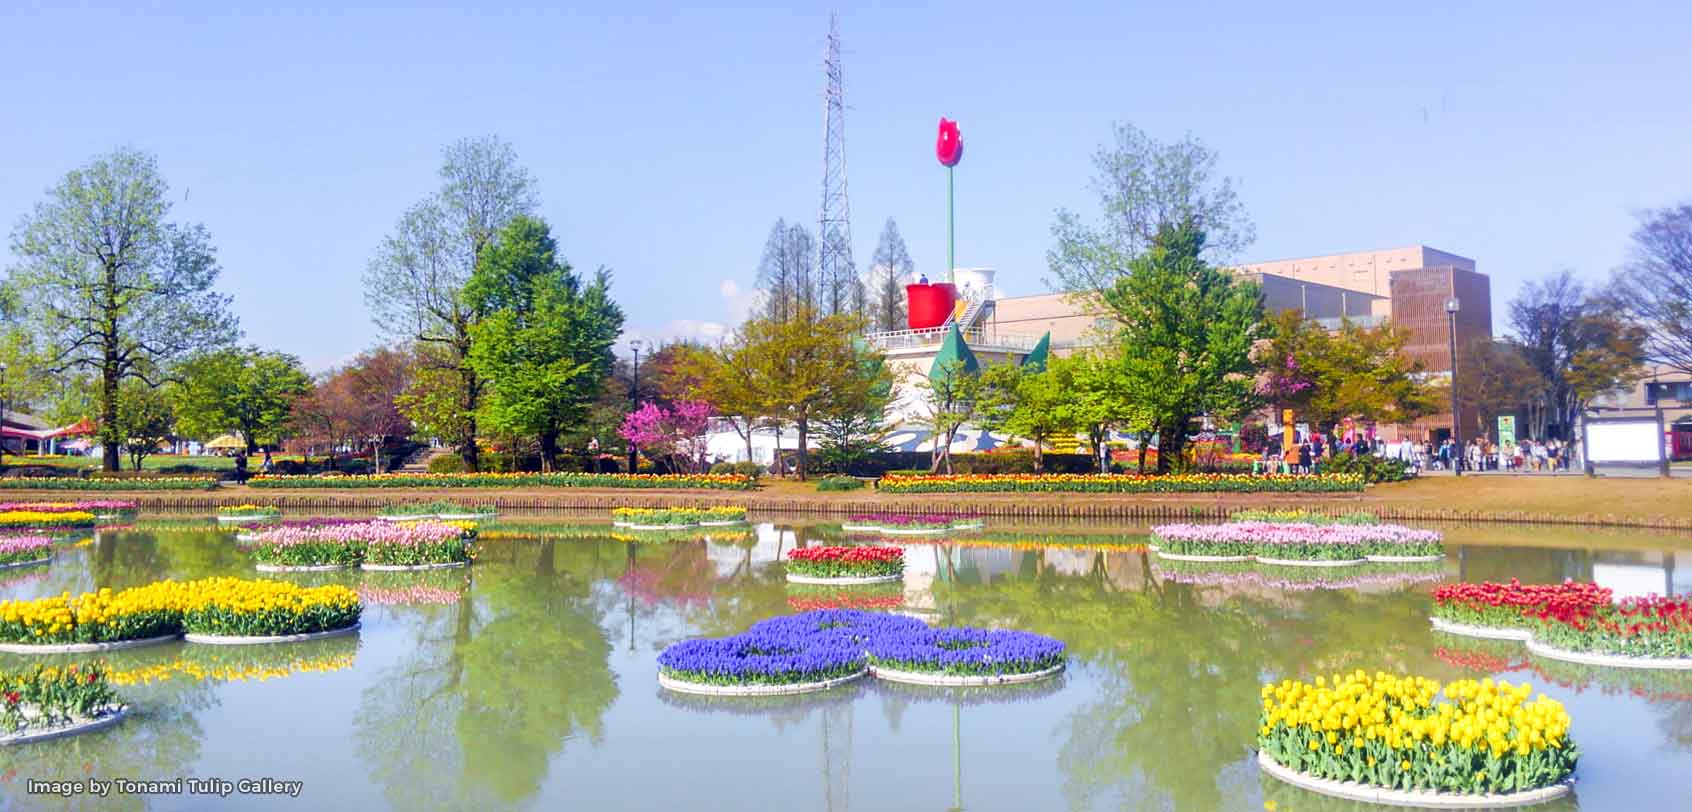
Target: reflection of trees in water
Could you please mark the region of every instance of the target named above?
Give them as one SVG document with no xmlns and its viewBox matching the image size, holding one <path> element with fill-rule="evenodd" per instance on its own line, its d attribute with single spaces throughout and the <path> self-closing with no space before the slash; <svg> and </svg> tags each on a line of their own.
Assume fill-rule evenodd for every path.
<svg viewBox="0 0 1692 812">
<path fill-rule="evenodd" d="M 378 687 L 369 690 L 356 720 L 360 751 L 396 808 L 508 809 L 529 802 L 538 791 L 552 760 L 572 737 L 584 736 L 596 742 L 603 733 L 602 715 L 619 693 L 608 663 L 610 650 L 591 591 L 593 576 L 605 562 L 596 560 L 600 545 L 568 545 L 563 555 L 554 541 L 531 544 L 509 543 L 485 552 L 473 569 L 473 588 L 466 599 L 417 627 L 414 654 L 382 673 Z"/>
<path fill-rule="evenodd" d="M 66 797 L 25 794 L 29 779 L 72 780 L 93 777 L 108 780 L 115 778 L 167 780 L 193 774 L 188 769 L 200 759 L 204 733 L 197 715 L 218 704 L 214 684 L 192 680 L 176 680 L 144 686 L 125 686 L 119 694 L 134 709 L 118 726 L 100 732 L 30 745 L 5 748 L 0 774 L 10 778 L 0 783 L 0 807 L 61 810 L 137 810 L 149 808 L 146 796 L 112 796 L 103 799 L 89 795 Z"/>
<path fill-rule="evenodd" d="M 1206 810 L 1225 808 L 1230 791 L 1218 783 L 1225 770 L 1249 757 L 1259 709 L 1258 687 L 1264 679 L 1363 668 L 1403 668 L 1421 648 L 1409 642 L 1426 640 L 1426 596 L 1419 593 L 1365 595 L 1346 590 L 1291 594 L 1265 590 L 1246 592 L 1163 582 L 1154 576 L 1146 553 L 1101 553 L 1095 562 L 1072 564 L 1069 576 L 1043 564 L 1037 551 L 1018 553 L 1022 559 L 972 561 L 973 551 L 948 566 L 956 574 L 935 585 L 936 598 L 948 623 L 1015 626 L 1065 640 L 1074 667 L 1085 668 L 1098 697 L 1065 720 L 1059 762 L 1068 775 L 1064 791 L 1072 807 L 1091 807 L 1107 800 L 1122 806 Z"/>
<path fill-rule="evenodd" d="M 221 575 L 237 574 L 251 578 L 251 560 L 233 542 L 230 536 L 211 529 L 182 529 L 177 530 L 145 532 L 133 531 L 116 532 L 102 531 L 91 551 L 90 568 L 95 583 L 103 587 L 120 588 L 145 584 L 164 579 L 186 580 Z"/>
</svg>

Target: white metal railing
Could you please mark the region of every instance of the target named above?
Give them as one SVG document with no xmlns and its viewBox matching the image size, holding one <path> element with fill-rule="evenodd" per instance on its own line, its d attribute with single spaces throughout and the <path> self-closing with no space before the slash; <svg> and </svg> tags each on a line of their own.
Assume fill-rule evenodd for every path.
<svg viewBox="0 0 1692 812">
<path fill-rule="evenodd" d="M 947 326 L 917 330 L 903 330 L 869 333 L 864 336 L 865 340 L 883 351 L 892 351 L 918 348 L 940 343 L 951 328 Z M 967 329 L 959 328 L 964 340 L 973 347 L 987 347 L 1025 352 L 1031 351 L 1038 342 L 1039 337 L 1020 334 L 1009 334 L 973 327 Z"/>
</svg>

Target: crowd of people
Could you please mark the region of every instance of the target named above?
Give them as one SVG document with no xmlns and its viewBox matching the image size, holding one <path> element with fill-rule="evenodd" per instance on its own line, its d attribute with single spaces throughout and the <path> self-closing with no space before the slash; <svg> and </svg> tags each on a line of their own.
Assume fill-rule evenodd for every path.
<svg viewBox="0 0 1692 812">
<path fill-rule="evenodd" d="M 1303 435 L 1295 447 L 1284 454 L 1277 439 L 1262 451 L 1262 461 L 1272 470 L 1283 467 L 1290 473 L 1312 473 L 1319 470 L 1324 460 L 1343 454 L 1373 454 L 1406 462 L 1417 471 L 1448 471 L 1460 468 L 1464 472 L 1498 471 L 1511 472 L 1556 472 L 1570 470 L 1572 452 L 1567 444 L 1558 440 L 1495 443 L 1486 438 L 1473 438 L 1460 446 L 1449 438 L 1439 443 L 1431 441 L 1418 442 L 1407 438 L 1397 441 L 1361 438 L 1325 437 L 1318 432 Z"/>
</svg>

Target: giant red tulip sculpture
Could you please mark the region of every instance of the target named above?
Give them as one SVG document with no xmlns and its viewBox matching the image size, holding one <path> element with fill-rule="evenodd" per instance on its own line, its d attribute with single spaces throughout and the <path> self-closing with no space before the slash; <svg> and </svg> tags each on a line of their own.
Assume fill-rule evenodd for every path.
<svg viewBox="0 0 1692 812">
<path fill-rule="evenodd" d="M 963 146 L 957 122 L 942 117 L 939 122 L 939 127 L 936 145 L 936 154 L 940 163 L 947 168 L 948 178 L 948 247 L 947 278 L 948 282 L 953 281 L 953 271 L 955 263 L 954 216 L 954 194 L 953 169 L 962 158 Z"/>
</svg>

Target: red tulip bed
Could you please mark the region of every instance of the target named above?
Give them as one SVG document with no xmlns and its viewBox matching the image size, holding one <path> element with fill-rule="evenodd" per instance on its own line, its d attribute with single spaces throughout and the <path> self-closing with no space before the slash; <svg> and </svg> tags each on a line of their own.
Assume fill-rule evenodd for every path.
<svg viewBox="0 0 1692 812">
<path fill-rule="evenodd" d="M 904 550 L 896 547 L 850 546 L 825 546 L 794 549 L 789 552 L 786 564 L 788 574 L 814 578 L 834 579 L 888 577 L 902 575 L 904 568 Z"/>
<path fill-rule="evenodd" d="M 1532 652 L 1556 656 L 1553 651 L 1636 659 L 1639 666 L 1692 667 L 1692 598 L 1652 596 L 1614 601 L 1612 590 L 1595 584 L 1570 581 L 1555 585 L 1523 585 L 1514 579 L 1509 583 L 1451 584 L 1438 587 L 1433 591 L 1433 617 L 1439 621 L 1492 630 L 1526 632 Z"/>
</svg>

